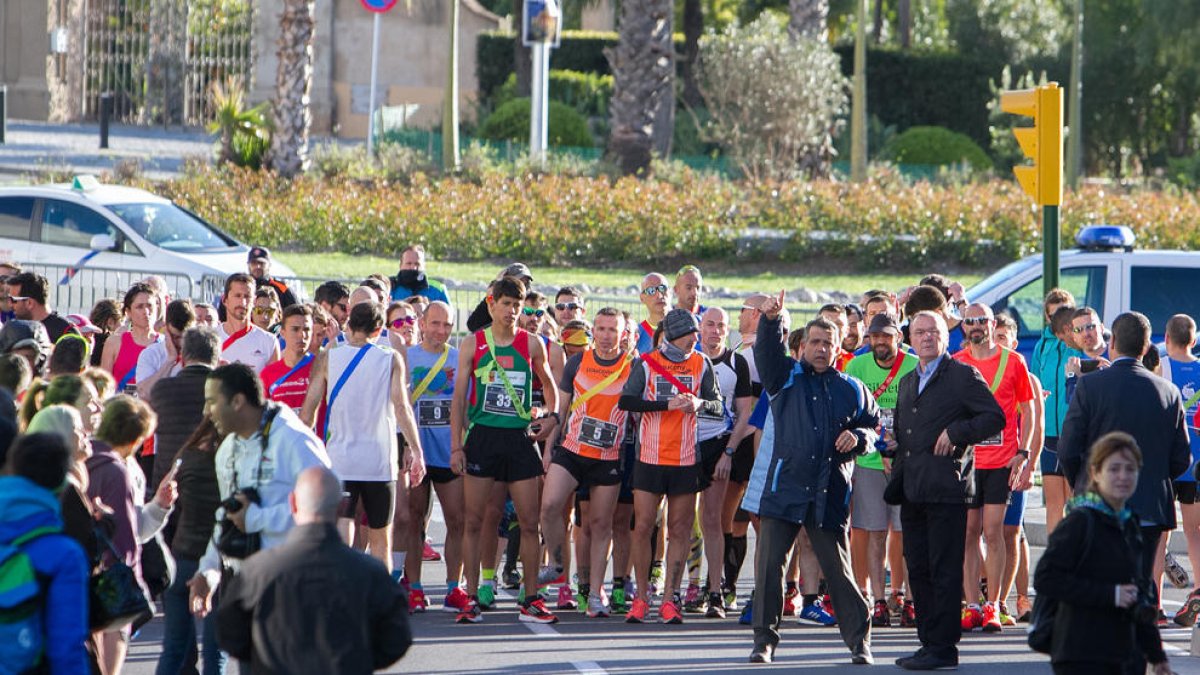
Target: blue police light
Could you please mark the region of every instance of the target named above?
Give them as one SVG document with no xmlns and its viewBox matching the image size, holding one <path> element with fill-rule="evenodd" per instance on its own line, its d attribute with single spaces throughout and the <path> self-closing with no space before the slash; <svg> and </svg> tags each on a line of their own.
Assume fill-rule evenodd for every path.
<svg viewBox="0 0 1200 675">
<path fill-rule="evenodd" d="M 1082 228 L 1076 236 L 1076 243 L 1080 249 L 1089 250 L 1106 250 L 1123 249 L 1128 252 L 1133 250 L 1135 235 L 1129 226 L 1096 225 Z"/>
</svg>

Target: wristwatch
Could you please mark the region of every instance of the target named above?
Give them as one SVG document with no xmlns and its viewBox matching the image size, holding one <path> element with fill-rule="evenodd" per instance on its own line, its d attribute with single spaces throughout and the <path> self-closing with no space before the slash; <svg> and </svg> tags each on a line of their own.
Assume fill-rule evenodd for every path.
<svg viewBox="0 0 1200 675">
<path fill-rule="evenodd" d="M 1024 459 L 1028 460 L 1029 458 L 1029 452 L 1026 450 L 1022 449 L 1018 449 L 1015 454 L 1021 455 Z"/>
<path fill-rule="evenodd" d="M 727 456 L 732 457 L 735 453 L 737 448 L 733 447 L 726 447 L 724 450 L 724 454 Z"/>
</svg>

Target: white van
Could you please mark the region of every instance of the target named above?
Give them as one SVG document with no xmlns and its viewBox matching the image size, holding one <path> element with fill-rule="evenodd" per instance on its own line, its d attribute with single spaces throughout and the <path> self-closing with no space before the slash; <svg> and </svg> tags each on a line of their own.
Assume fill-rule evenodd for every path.
<svg viewBox="0 0 1200 675">
<path fill-rule="evenodd" d="M 0 188 L 0 260 L 18 261 L 25 269 L 45 275 L 54 288 L 54 306 L 61 311 L 87 312 L 98 298 L 120 296 L 132 281 L 150 274 L 164 275 L 175 296 L 211 301 L 225 276 L 235 272 L 246 272 L 249 247 L 172 201 L 139 189 L 100 184 L 90 176 L 80 176 L 71 184 Z M 273 262 L 271 275 L 285 279 L 296 275 L 280 262 Z"/>
<path fill-rule="evenodd" d="M 1130 228 L 1123 226 L 1090 226 L 1082 229 L 1077 237 L 1077 248 L 1062 251 L 1060 257 L 1060 286 L 1073 294 L 1078 305 L 1094 308 L 1108 327 L 1119 314 L 1129 311 L 1140 311 L 1150 319 L 1156 342 L 1161 341 L 1166 322 L 1174 314 L 1183 313 L 1200 320 L 1200 252 L 1154 250 L 1134 251 L 1135 236 Z M 1043 328 L 1042 303 L 1044 298 L 1042 256 L 1038 254 L 1011 263 L 968 290 L 967 295 L 972 302 L 985 302 L 997 312 L 1006 310 L 1016 319 L 1019 329 L 1020 351 L 1028 357 Z"/>
</svg>

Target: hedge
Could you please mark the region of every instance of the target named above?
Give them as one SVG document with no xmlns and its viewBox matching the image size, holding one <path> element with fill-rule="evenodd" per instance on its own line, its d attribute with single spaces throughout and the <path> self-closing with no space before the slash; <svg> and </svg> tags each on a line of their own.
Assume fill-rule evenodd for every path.
<svg viewBox="0 0 1200 675">
<path fill-rule="evenodd" d="M 682 259 L 705 260 L 734 257 L 737 237 L 754 227 L 788 234 L 782 257 L 791 260 L 831 257 L 847 260 L 847 267 L 907 269 L 947 263 L 993 267 L 1038 250 L 1041 239 L 1034 206 L 1013 182 L 999 180 L 959 185 L 909 184 L 889 179 L 861 184 L 806 182 L 751 186 L 686 172 L 668 182 L 526 174 L 516 178 L 486 174 L 477 180 L 435 179 L 416 172 L 404 183 L 306 177 L 283 181 L 269 173 L 238 169 L 204 170 L 168 182 L 138 184 L 173 199 L 241 239 L 283 250 L 336 251 L 396 256 L 409 242 L 422 242 L 434 257 L 450 260 L 519 259 L 538 264 L 648 264 Z M 1071 242 L 1080 225 L 1099 223 L 1127 224 L 1137 232 L 1140 247 L 1200 249 L 1200 200 L 1197 195 L 1087 187 L 1076 193 L 1067 192 L 1063 206 L 1064 242 Z"/>
<path fill-rule="evenodd" d="M 992 167 L 992 162 L 984 150 L 967 136 L 941 127 L 913 126 L 890 140 L 881 151 L 881 158 L 900 164 L 934 165 L 941 166 L 959 164 L 965 162 L 974 170 L 985 170 Z"/>
<path fill-rule="evenodd" d="M 528 97 L 512 99 L 502 105 L 484 120 L 479 129 L 480 136 L 487 139 L 500 141 L 505 140 L 528 141 L 530 137 L 531 113 L 531 103 Z M 547 140 L 550 146 L 591 147 L 595 143 L 588 129 L 587 121 L 574 108 L 553 99 L 548 106 L 548 119 Z"/>
<path fill-rule="evenodd" d="M 967 135 L 984 149 L 989 148 L 988 107 L 992 96 L 988 82 L 999 79 L 1004 62 L 976 55 L 939 51 L 869 48 L 867 53 L 868 113 L 877 117 L 886 125 L 895 125 L 898 131 L 920 125 L 944 127 Z M 552 51 L 551 68 L 607 75 L 612 74 L 602 49 L 616 44 L 617 34 L 609 32 L 563 31 L 562 47 Z M 513 74 L 513 33 L 494 31 L 479 34 L 477 48 L 477 73 L 481 94 L 487 98 Z M 1062 61 L 1042 59 L 1035 63 L 1013 67 L 1013 73 L 1048 71 L 1051 77 L 1065 77 Z M 842 60 L 842 70 L 848 77 L 853 75 L 853 45 L 835 47 Z M 676 53 L 683 53 L 682 36 L 676 35 Z"/>
</svg>

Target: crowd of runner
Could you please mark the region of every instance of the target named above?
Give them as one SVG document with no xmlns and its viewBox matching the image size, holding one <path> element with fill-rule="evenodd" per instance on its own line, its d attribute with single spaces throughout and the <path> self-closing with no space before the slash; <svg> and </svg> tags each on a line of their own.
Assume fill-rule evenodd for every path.
<svg viewBox="0 0 1200 675">
<path fill-rule="evenodd" d="M 89 315 L 58 316 L 48 304 L 48 280 L 11 263 L 0 270 L 0 394 L 14 399 L 10 424 L 0 415 L 11 476 L 41 444 L 66 446 L 66 488 L 57 492 L 63 530 L 83 547 L 84 578 L 120 560 L 163 602 L 167 625 L 158 673 L 175 673 L 203 656 L 204 672 L 214 672 L 224 658 L 215 639 L 221 586 L 230 583 L 247 556 L 280 543 L 291 525 L 286 501 L 298 474 L 310 466 L 328 466 L 343 483 L 339 529 L 345 541 L 377 558 L 406 591 L 413 614 L 440 609 L 471 625 L 498 609 L 497 591 L 516 590 L 519 621 L 553 624 L 567 610 L 634 623 L 732 619 L 751 625 L 758 599 L 740 582 L 762 499 L 786 473 L 764 448 L 781 441 L 771 421 L 771 398 L 783 383 L 765 387 L 755 344 L 778 325 L 797 364 L 821 358 L 868 397 L 857 404 L 869 434 L 847 437 L 849 577 L 868 608 L 871 628 L 913 628 L 921 621 L 908 580 L 899 507 L 885 501 L 896 441 L 893 425 L 900 381 L 918 366 L 909 323 L 920 312 L 937 314 L 950 330 L 951 357 L 977 369 L 1004 415 L 1004 429 L 974 447 L 976 491 L 967 515 L 961 629 L 996 633 L 1029 619 L 1032 610 L 1029 544 L 1022 527 L 1027 495 L 1039 475 L 1052 532 L 1073 495 L 1054 452 L 1078 377 L 1108 364 L 1108 332 L 1095 311 L 1058 289 L 1045 297 L 1043 333 L 1028 363 L 1017 351 L 1018 327 L 1010 316 L 971 302 L 961 285 L 934 274 L 899 292 L 871 289 L 849 304 L 827 304 L 812 316 L 790 315 L 773 293 L 751 293 L 733 310 L 704 304 L 701 270 L 689 264 L 671 276 L 651 272 L 639 281 L 640 316 L 592 301 L 574 286 L 540 294 L 531 269 L 518 262 L 500 271 L 476 307 L 452 307 L 444 285 L 426 276 L 424 249 L 406 248 L 396 276 L 373 275 L 354 287 L 333 280 L 320 285 L 306 304 L 270 272 L 270 252 L 252 248 L 247 273 L 230 275 L 214 304 L 171 298 L 155 276 L 133 284 L 121 299 L 99 301 Z M 838 626 L 823 543 L 802 527 L 788 547 L 781 613 L 808 624 Z M 86 615 L 63 616 L 49 659 L 89 658 L 98 672 L 119 673 L 132 631 L 144 617 L 97 630 L 87 619 Z M 1166 324 L 1165 353 L 1150 349 L 1145 364 L 1180 387 L 1190 427 L 1200 393 L 1195 321 L 1180 314 Z M 1200 565 L 1200 501 L 1190 468 L 1174 482 L 1191 562 Z M 1167 532 L 1159 542 L 1153 579 L 1187 585 L 1188 572 L 1166 552 Z M 1159 624 L 1194 625 L 1200 609 L 1199 589 L 1179 611 Z M 422 573 L 422 561 L 444 560 L 447 577 L 435 586 Z M 444 540 L 426 536 L 435 498 L 446 527 Z M 0 520 L 9 530 L 15 508 L 0 494 Z M 174 559 L 174 577 L 161 571 L 164 556 Z"/>
</svg>

